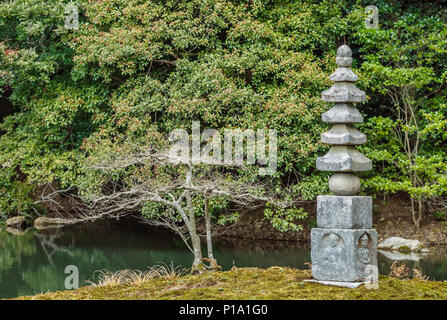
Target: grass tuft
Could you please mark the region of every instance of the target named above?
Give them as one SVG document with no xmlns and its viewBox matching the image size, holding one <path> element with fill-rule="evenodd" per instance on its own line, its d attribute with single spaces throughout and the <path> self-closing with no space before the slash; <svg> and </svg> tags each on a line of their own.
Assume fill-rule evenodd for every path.
<svg viewBox="0 0 447 320">
<path fill-rule="evenodd" d="M 99 270 L 95 272 L 94 279 L 87 281 L 87 284 L 94 287 L 107 286 L 132 285 L 140 285 L 157 278 L 172 279 L 183 276 L 188 273 L 189 269 L 183 268 L 179 266 L 175 267 L 172 263 L 169 265 L 163 263 L 152 267 L 145 271 L 125 269 L 114 272 L 106 270 Z"/>
</svg>

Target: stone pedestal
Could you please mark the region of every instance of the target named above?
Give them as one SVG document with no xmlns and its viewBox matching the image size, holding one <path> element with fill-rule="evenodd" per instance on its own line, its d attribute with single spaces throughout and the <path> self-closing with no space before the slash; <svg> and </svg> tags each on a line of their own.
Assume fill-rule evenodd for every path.
<svg viewBox="0 0 447 320">
<path fill-rule="evenodd" d="M 373 269 L 377 267 L 377 232 L 373 229 L 333 229 L 313 228 L 311 234 L 311 240 L 312 250 L 311 254 L 312 264 L 312 274 L 315 279 L 326 281 L 357 282 L 364 282 L 371 279 Z"/>
<path fill-rule="evenodd" d="M 367 196 L 342 196 L 322 195 L 317 197 L 317 225 L 319 228 L 356 229 L 367 229 L 372 228 L 372 198 Z"/>
<path fill-rule="evenodd" d="M 322 115 L 323 121 L 334 124 L 332 129 L 322 134 L 321 138 L 322 142 L 332 146 L 326 155 L 317 158 L 316 165 L 318 170 L 336 172 L 329 181 L 329 188 L 336 195 L 322 195 L 317 197 L 317 227 L 311 230 L 311 245 L 312 275 L 317 283 L 340 285 L 354 288 L 362 283 L 377 283 L 378 278 L 377 265 L 377 232 L 372 227 L 372 198 L 365 196 L 356 196 L 361 187 L 360 179 L 353 173 L 372 169 L 372 161 L 357 151 L 356 146 L 366 142 L 366 136 L 357 130 L 352 124 L 363 122 L 363 118 L 352 103 L 366 101 L 366 94 L 357 88 L 354 83 L 358 78 L 351 69 L 352 55 L 350 48 L 344 44 L 337 51 L 337 69 L 330 77 L 335 83 L 331 88 L 322 93 L 322 97 L 324 101 L 336 103 L 331 109 Z"/>
</svg>

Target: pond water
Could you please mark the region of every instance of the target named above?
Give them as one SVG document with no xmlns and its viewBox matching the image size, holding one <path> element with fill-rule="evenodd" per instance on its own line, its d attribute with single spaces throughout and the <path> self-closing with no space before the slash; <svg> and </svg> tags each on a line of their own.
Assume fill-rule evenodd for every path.
<svg viewBox="0 0 447 320">
<path fill-rule="evenodd" d="M 56 229 L 38 230 L 30 229 L 19 235 L 11 234 L 4 229 L 0 230 L 0 299 L 66 289 L 64 283 L 67 276 L 64 272 L 67 265 L 78 266 L 80 286 L 85 285 L 87 280 L 92 280 L 95 271 L 104 269 L 114 271 L 125 269 L 135 269 L 144 270 L 151 266 L 163 263 L 189 267 L 192 261 L 192 255 L 177 236 L 164 229 L 154 228 L 143 224 L 126 221 L 103 221 L 93 224 L 78 225 Z M 310 261 L 310 247 L 302 243 L 278 241 L 259 241 L 223 238 L 215 242 L 215 255 L 224 270 L 228 270 L 234 265 L 238 267 L 249 266 L 259 267 L 280 266 L 287 266 L 303 269 L 307 268 L 305 263 Z M 416 268 L 433 280 L 447 280 L 447 251 L 441 248 L 434 251 L 419 261 L 404 261 L 411 268 Z M 379 273 L 388 274 L 393 260 L 379 253 Z"/>
</svg>

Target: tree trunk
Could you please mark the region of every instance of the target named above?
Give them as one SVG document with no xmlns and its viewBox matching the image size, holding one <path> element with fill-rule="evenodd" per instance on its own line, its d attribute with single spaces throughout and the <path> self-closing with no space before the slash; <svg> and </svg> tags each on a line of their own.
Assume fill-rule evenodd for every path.
<svg viewBox="0 0 447 320">
<path fill-rule="evenodd" d="M 418 216 L 417 220 L 418 224 L 418 230 L 420 226 L 420 222 L 422 219 L 422 213 L 423 207 L 422 198 L 423 197 L 419 196 L 418 201 Z"/>
<path fill-rule="evenodd" d="M 194 253 L 194 259 L 191 272 L 194 273 L 201 273 L 204 271 L 204 267 L 202 261 L 201 243 L 200 238 L 195 231 L 191 236 L 192 245 Z"/>
<path fill-rule="evenodd" d="M 193 207 L 191 199 L 191 195 L 188 191 L 186 194 L 186 199 L 189 218 L 190 224 L 190 230 L 189 230 L 191 237 L 192 245 L 194 253 L 194 260 L 191 272 L 194 273 L 201 273 L 205 270 L 203 263 L 201 243 L 200 237 L 198 236 L 197 232 L 195 219 Z"/>
<path fill-rule="evenodd" d="M 414 200 L 411 196 L 410 198 L 412 214 L 412 219 L 414 224 L 418 231 L 420 228 L 419 219 L 416 218 L 416 212 Z"/>
<path fill-rule="evenodd" d="M 217 261 L 214 259 L 212 241 L 211 222 L 211 218 L 209 210 L 209 199 L 205 197 L 205 209 L 206 229 L 207 244 L 208 258 L 210 263 L 210 267 L 213 269 L 217 269 Z"/>
</svg>

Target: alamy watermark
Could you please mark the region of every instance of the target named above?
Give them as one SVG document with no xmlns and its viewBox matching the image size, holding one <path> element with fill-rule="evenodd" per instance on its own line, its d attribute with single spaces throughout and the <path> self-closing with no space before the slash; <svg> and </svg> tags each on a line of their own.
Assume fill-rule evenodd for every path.
<svg viewBox="0 0 447 320">
<path fill-rule="evenodd" d="M 79 11 L 77 6 L 73 4 L 68 4 L 65 8 L 65 16 L 66 14 L 65 21 L 65 28 L 69 29 L 78 30 L 79 28 Z"/>
<path fill-rule="evenodd" d="M 377 6 L 373 5 L 369 5 L 365 7 L 365 11 L 368 15 L 366 19 L 365 20 L 365 27 L 369 29 L 374 28 L 374 29 L 378 29 L 379 27 L 379 12 Z"/>
<path fill-rule="evenodd" d="M 64 285 L 67 290 L 78 289 L 79 287 L 79 271 L 77 266 L 73 265 L 69 265 L 65 268 L 64 272 L 67 276 L 68 275 L 65 279 Z"/>
<path fill-rule="evenodd" d="M 272 175 L 277 170 L 277 132 L 273 129 L 257 129 L 256 132 L 252 129 L 223 129 L 223 136 L 217 129 L 207 129 L 200 133 L 200 124 L 197 120 L 192 123 L 192 132 L 191 137 L 185 129 L 176 129 L 171 132 L 169 139 L 172 144 L 169 153 L 171 161 L 178 163 L 207 164 L 229 166 L 241 166 L 245 164 L 253 165 L 257 163 L 260 166 L 259 171 L 259 175 Z M 222 139 L 223 141 L 223 153 L 222 150 Z M 265 149 L 268 148 L 268 155 Z"/>
<path fill-rule="evenodd" d="M 366 278 L 364 282 L 364 285 L 366 289 L 378 289 L 379 287 L 378 278 L 379 274 L 377 266 L 376 266 L 372 264 L 368 264 L 367 266 L 366 264 L 365 270 Z"/>
</svg>

